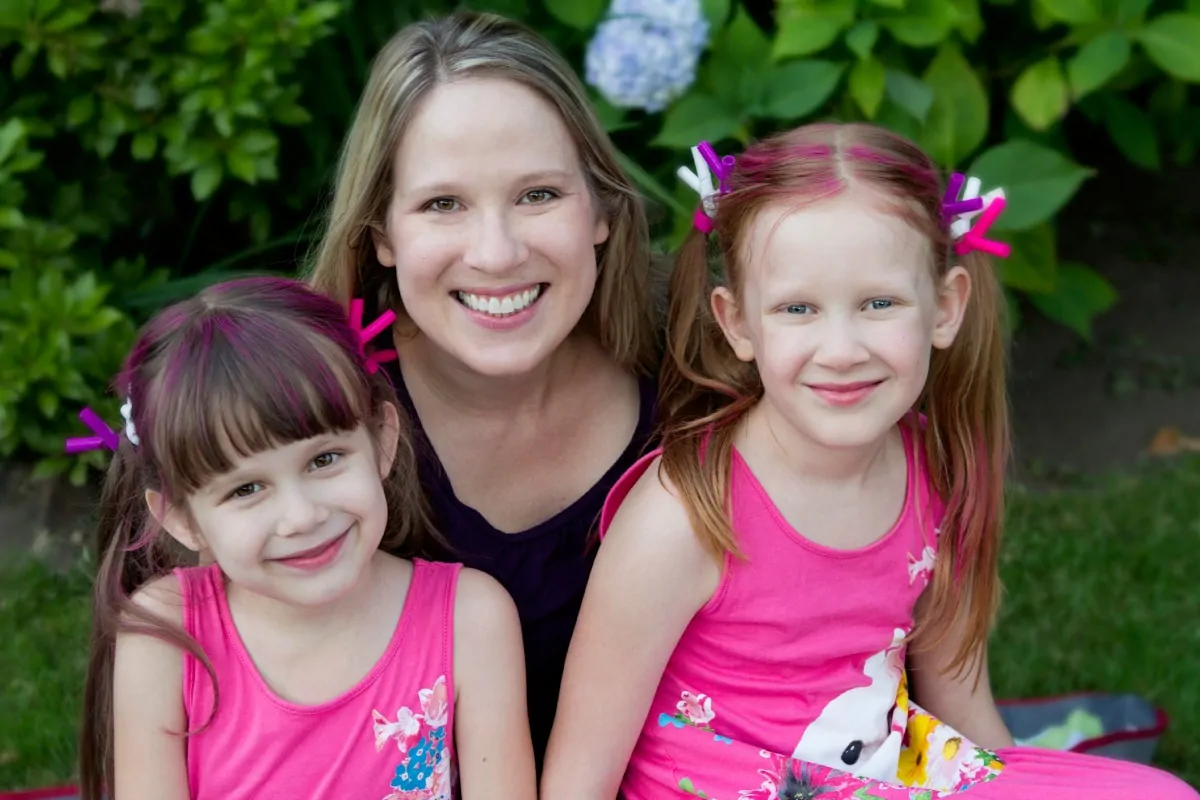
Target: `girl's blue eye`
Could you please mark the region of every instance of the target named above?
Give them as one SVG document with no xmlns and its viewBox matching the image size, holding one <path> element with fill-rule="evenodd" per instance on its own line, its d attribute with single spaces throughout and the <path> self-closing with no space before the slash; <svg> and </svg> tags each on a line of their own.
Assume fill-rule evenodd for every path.
<svg viewBox="0 0 1200 800">
<path fill-rule="evenodd" d="M 872 310 L 885 310 L 892 307 L 893 301 L 889 299 L 877 299 L 870 301 L 869 306 Z"/>
<path fill-rule="evenodd" d="M 809 306 L 806 304 L 790 304 L 785 307 L 785 313 L 790 314 L 806 314 L 809 310 Z"/>
</svg>

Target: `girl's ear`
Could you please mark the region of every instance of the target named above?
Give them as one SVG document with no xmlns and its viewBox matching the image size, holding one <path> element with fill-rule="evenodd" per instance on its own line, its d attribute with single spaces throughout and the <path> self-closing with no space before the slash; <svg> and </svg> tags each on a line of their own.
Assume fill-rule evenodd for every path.
<svg viewBox="0 0 1200 800">
<path fill-rule="evenodd" d="M 145 501 L 150 514 L 169 535 L 187 549 L 199 553 L 205 549 L 203 540 L 194 529 L 184 510 L 170 503 L 161 492 L 149 488 L 145 493 Z"/>
<path fill-rule="evenodd" d="M 382 419 L 376 434 L 379 459 L 379 470 L 381 479 L 386 479 L 392 469 L 396 454 L 400 432 L 400 421 L 398 411 L 392 403 L 384 403 L 382 410 Z"/>
<path fill-rule="evenodd" d="M 722 286 L 714 289 L 710 298 L 711 310 L 726 339 L 738 359 L 746 363 L 755 359 L 753 342 L 749 336 L 747 327 L 738 301 L 728 288 Z"/>
<path fill-rule="evenodd" d="M 955 266 L 950 269 L 937 290 L 937 313 L 932 334 L 932 344 L 935 348 L 944 349 L 952 344 L 962 324 L 970 298 L 971 290 L 970 275 L 963 266 Z"/>
</svg>

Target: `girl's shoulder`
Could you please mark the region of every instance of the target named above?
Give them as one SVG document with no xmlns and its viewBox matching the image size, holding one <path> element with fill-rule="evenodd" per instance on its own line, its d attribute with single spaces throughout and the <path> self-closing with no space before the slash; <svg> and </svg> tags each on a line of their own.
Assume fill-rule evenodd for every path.
<svg viewBox="0 0 1200 800">
<path fill-rule="evenodd" d="M 182 626 L 186 599 L 185 594 L 187 589 L 186 576 L 181 576 L 179 571 L 173 571 L 153 579 L 136 590 L 130 596 L 130 600 L 137 608 L 150 614 L 162 622 L 175 626 Z"/>
</svg>

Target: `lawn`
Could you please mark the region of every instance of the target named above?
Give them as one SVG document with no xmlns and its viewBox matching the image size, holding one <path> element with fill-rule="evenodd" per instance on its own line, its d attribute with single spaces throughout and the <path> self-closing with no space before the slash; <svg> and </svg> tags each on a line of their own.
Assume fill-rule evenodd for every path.
<svg viewBox="0 0 1200 800">
<path fill-rule="evenodd" d="M 1000 697 L 1026 697 L 1090 690 L 1136 692 L 1163 706 L 1171 716 L 1171 726 L 1159 749 L 1159 763 L 1200 787 L 1200 594 L 1197 590 L 1200 538 L 1200 457 L 1165 465 L 1156 465 L 1084 486 L 1050 492 L 1013 490 L 1003 568 L 1007 592 L 991 655 L 994 685 Z M 82 568 L 61 576 L 34 562 L 0 568 L 0 790 L 56 784 L 72 779 L 79 689 L 86 660 L 88 577 Z"/>
</svg>

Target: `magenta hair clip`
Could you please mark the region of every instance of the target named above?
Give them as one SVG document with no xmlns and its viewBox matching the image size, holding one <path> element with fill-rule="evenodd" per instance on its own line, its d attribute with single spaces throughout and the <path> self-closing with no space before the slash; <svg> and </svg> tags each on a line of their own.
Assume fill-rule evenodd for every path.
<svg viewBox="0 0 1200 800">
<path fill-rule="evenodd" d="M 964 255 L 974 250 L 980 251 L 999 258 L 1006 258 L 1010 255 L 1011 249 L 1010 245 L 985 238 L 989 228 L 1004 209 L 1006 204 L 1005 197 L 996 197 L 986 206 L 973 226 L 962 237 L 955 245 L 955 252 L 960 255 Z"/>
<path fill-rule="evenodd" d="M 389 309 L 364 328 L 363 323 L 364 304 L 362 300 L 356 298 L 351 301 L 350 310 L 350 320 L 352 328 L 358 333 L 360 353 L 367 357 L 367 368 L 369 373 L 375 373 L 381 364 L 398 358 L 398 353 L 394 350 L 385 350 L 366 355 L 366 346 L 371 340 L 390 327 L 396 318 L 395 313 Z"/>
<path fill-rule="evenodd" d="M 945 223 L 949 224 L 956 216 L 981 210 L 984 205 L 982 198 L 977 196 L 959 200 L 960 193 L 965 179 L 964 175 L 956 172 L 952 174 L 948 182 L 942 205 L 942 216 Z"/>
<path fill-rule="evenodd" d="M 88 437 L 78 437 L 68 438 L 65 443 L 65 452 L 72 455 L 105 447 L 113 451 L 117 450 L 119 446 L 119 438 L 117 433 L 112 429 L 89 408 L 84 408 L 79 414 L 79 418 L 97 435 Z"/>
<path fill-rule="evenodd" d="M 736 158 L 730 154 L 719 158 L 711 146 L 707 141 L 701 141 L 697 146 L 702 157 L 709 167 L 712 174 L 717 177 L 720 183 L 719 192 L 724 193 L 728 191 L 728 182 L 736 163 Z"/>
</svg>

